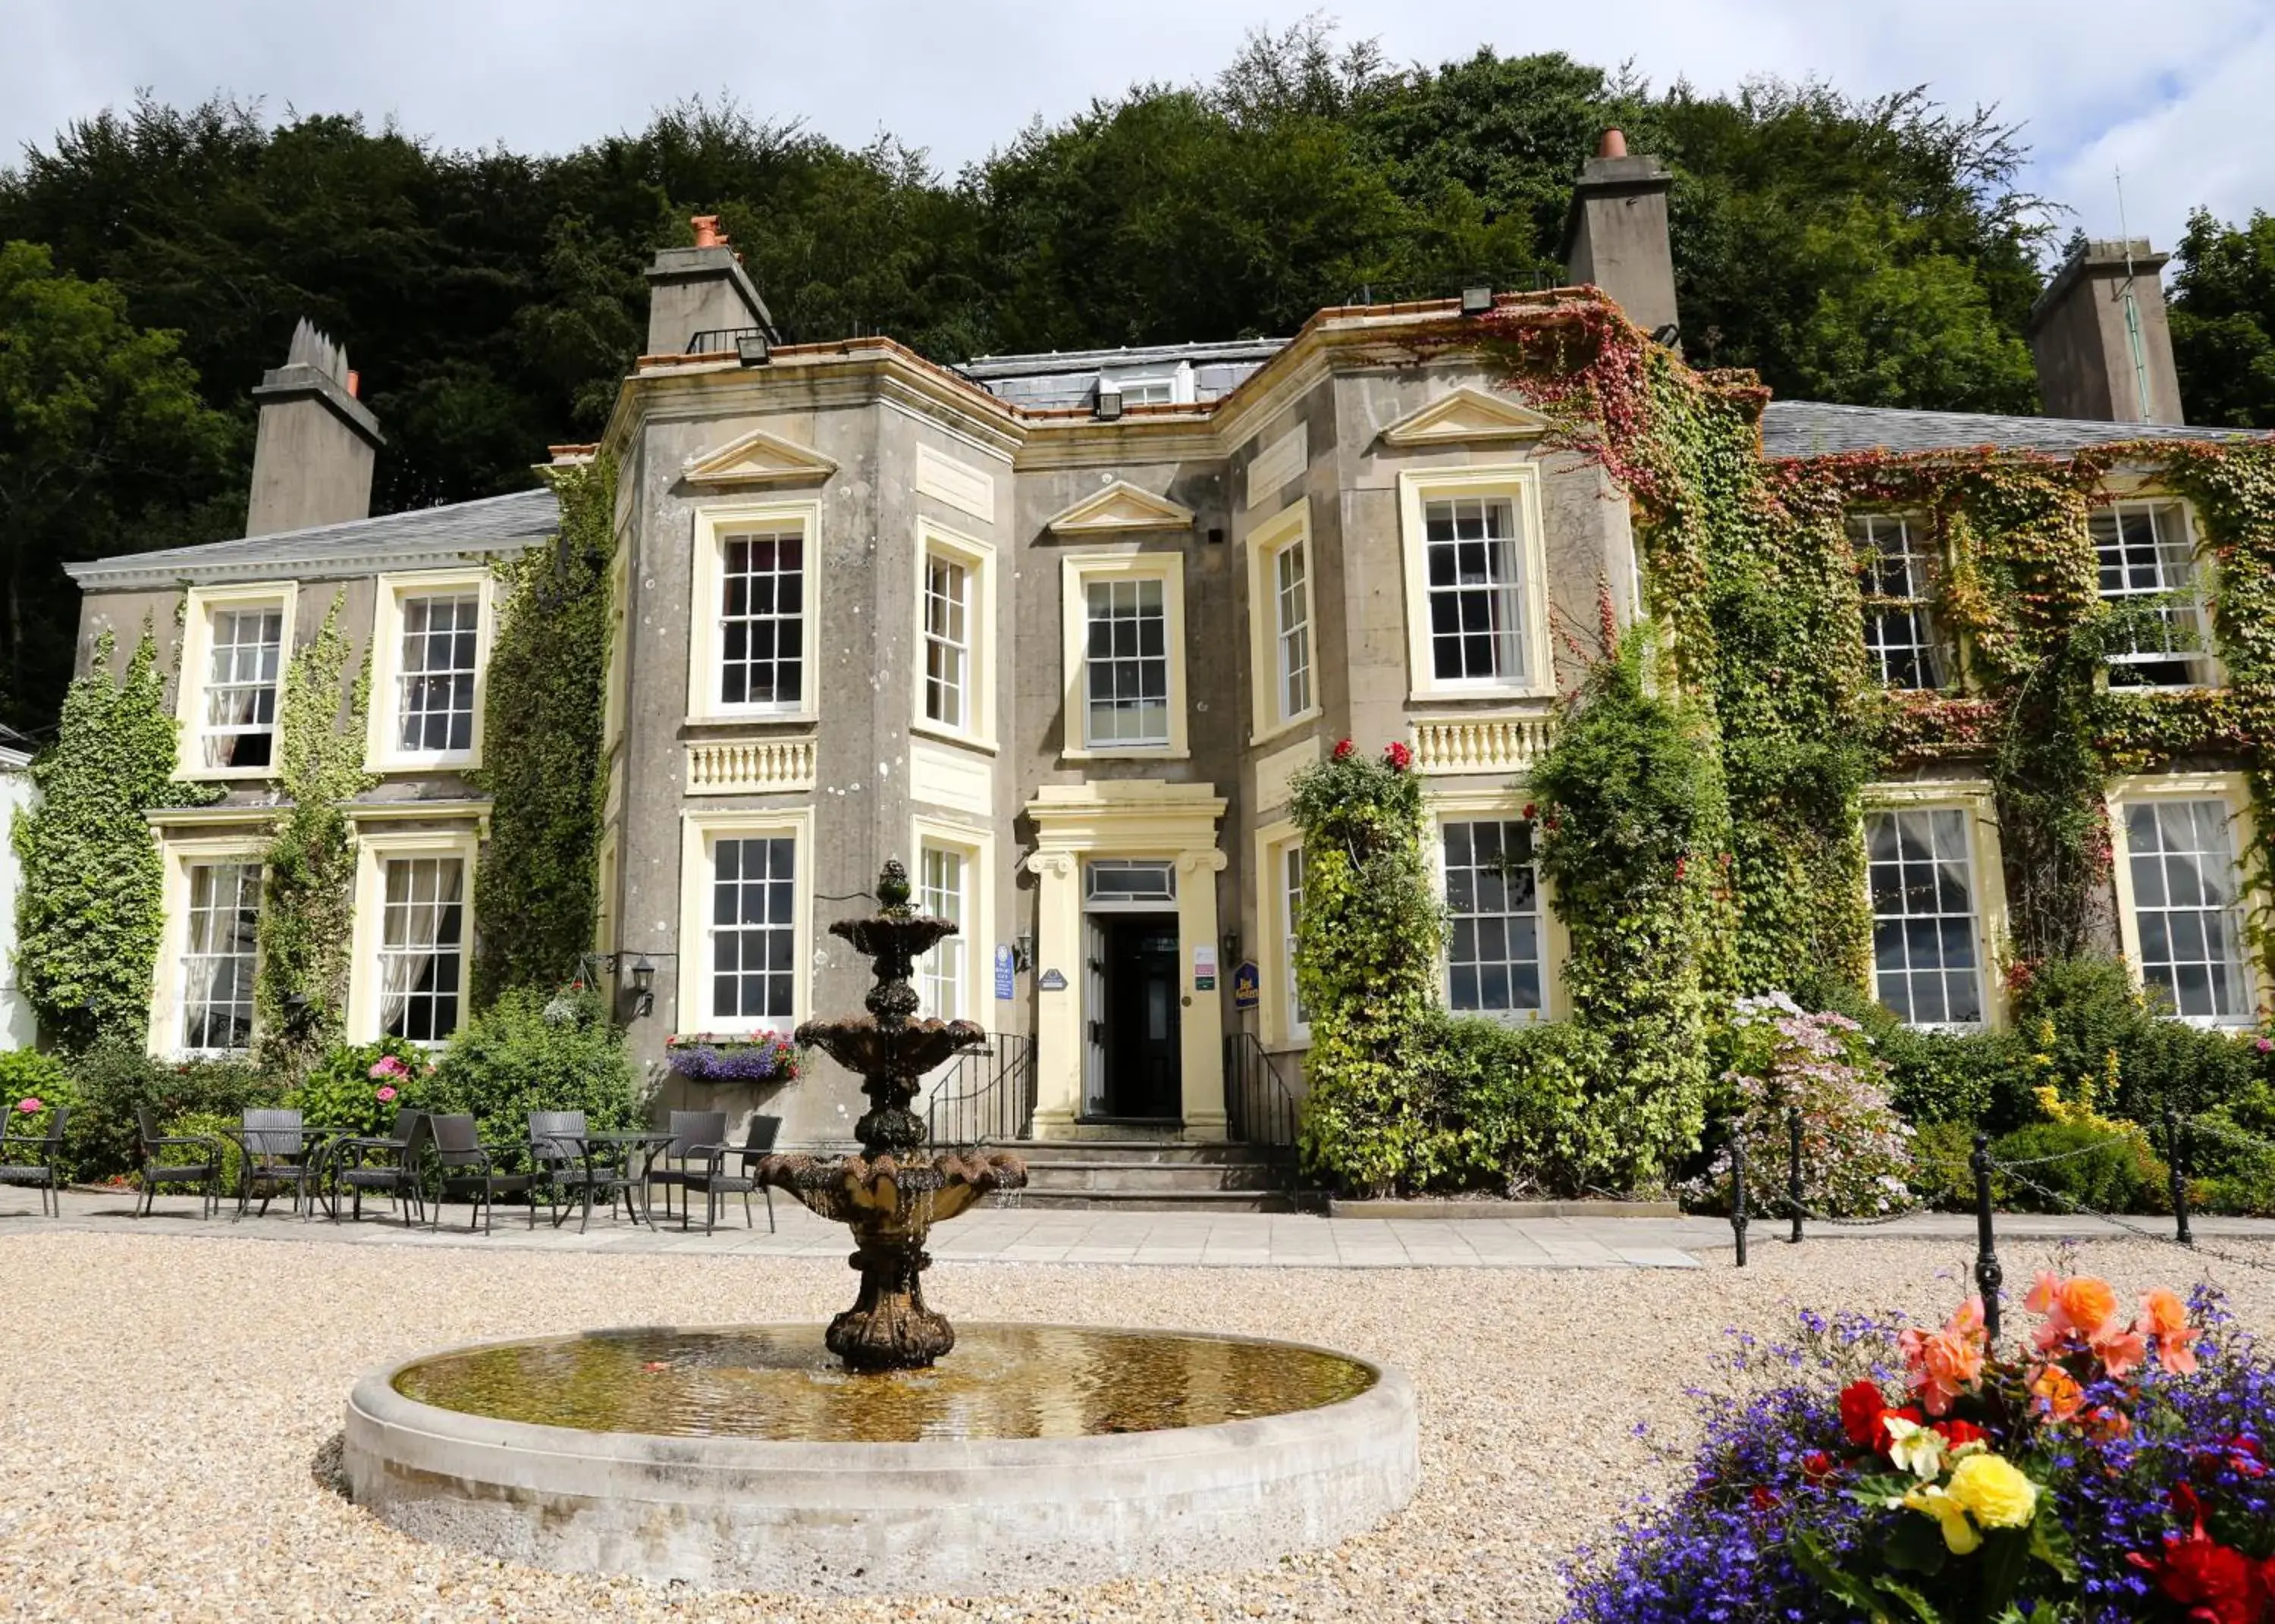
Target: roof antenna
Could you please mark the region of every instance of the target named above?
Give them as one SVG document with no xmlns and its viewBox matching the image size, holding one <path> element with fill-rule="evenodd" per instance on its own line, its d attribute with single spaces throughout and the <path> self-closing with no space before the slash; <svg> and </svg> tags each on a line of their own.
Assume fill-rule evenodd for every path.
<svg viewBox="0 0 2275 1624">
<path fill-rule="evenodd" d="M 2123 199 L 2121 165 L 2113 170 L 2120 227 L 2120 238 L 2125 265 L 2125 279 L 2120 287 L 2128 348 L 2134 368 L 2138 419 L 2146 423 L 2152 416 L 2149 373 L 2137 300 L 2134 285 L 2135 275 Z"/>
</svg>

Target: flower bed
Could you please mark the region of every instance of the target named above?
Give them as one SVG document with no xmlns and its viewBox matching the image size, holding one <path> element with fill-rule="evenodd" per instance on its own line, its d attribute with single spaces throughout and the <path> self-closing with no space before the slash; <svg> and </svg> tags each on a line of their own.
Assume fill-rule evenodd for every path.
<svg viewBox="0 0 2275 1624">
<path fill-rule="evenodd" d="M 2203 1624 L 2275 1624 L 2275 1368 L 2206 1288 L 2185 1303 L 2171 1290 L 2150 1291 L 2131 1314 L 2101 1280 L 2042 1274 L 2023 1304 L 2038 1321 L 2023 1342 L 1994 1347 L 1977 1296 L 1937 1329 L 1805 1314 L 1791 1343 L 1768 1346 L 1745 1336 L 1729 1362 L 1738 1391 L 1704 1396 L 1706 1431 L 1690 1484 L 1670 1500 L 1639 1507 L 1608 1548 L 1581 1551 L 1568 1575 L 1573 1600 L 1565 1624 L 1658 1624 L 1699 1619 L 1731 1620 L 2199 1620 Z"/>
<path fill-rule="evenodd" d="M 772 1034 L 747 1037 L 699 1034 L 676 1034 L 666 1039 L 666 1061 L 676 1074 L 695 1081 L 715 1083 L 784 1083 L 797 1079 L 802 1069 L 799 1050 L 791 1039 Z"/>
</svg>

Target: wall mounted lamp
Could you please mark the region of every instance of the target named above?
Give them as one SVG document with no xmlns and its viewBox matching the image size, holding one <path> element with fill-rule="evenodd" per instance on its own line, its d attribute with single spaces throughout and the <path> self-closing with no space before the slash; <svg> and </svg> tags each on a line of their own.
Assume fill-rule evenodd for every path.
<svg viewBox="0 0 2275 1624">
<path fill-rule="evenodd" d="M 644 1018 L 653 1014 L 654 1004 L 654 984 L 656 971 L 654 965 L 644 953 L 637 958 L 630 970 L 634 1018 Z"/>
</svg>

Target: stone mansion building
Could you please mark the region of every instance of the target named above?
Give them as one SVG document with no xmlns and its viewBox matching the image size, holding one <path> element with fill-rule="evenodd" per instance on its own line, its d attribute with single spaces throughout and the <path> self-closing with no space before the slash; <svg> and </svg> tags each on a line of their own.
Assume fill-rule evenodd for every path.
<svg viewBox="0 0 2275 1624">
<path fill-rule="evenodd" d="M 1203 1142 L 1227 1138 L 1228 1055 L 1260 1051 L 1295 1084 L 1306 1036 L 1289 970 L 1304 857 L 1289 809 L 1290 780 L 1341 740 L 1410 743 L 1431 804 L 1450 932 L 1444 993 L 1456 1009 L 1553 1019 L 1561 1001 L 1555 918 L 1522 869 L 1521 776 L 1579 669 L 1553 625 L 1594 623 L 1602 580 L 1629 619 L 1647 591 L 1627 499 L 1596 460 L 1543 446 L 1545 424 L 1458 348 L 1417 356 L 1401 335 L 1458 313 L 1462 301 L 1323 309 L 1292 338 L 931 363 L 884 337 L 786 345 L 733 250 L 699 220 L 696 245 L 656 256 L 646 353 L 624 381 L 601 444 L 620 466 L 606 736 L 609 768 L 596 942 L 626 1014 L 634 964 L 653 975 L 654 1010 L 630 1023 L 639 1054 L 658 1061 L 670 1033 L 748 1033 L 857 1008 L 867 971 L 826 926 L 862 908 L 883 858 L 905 860 L 925 908 L 963 926 L 922 968 L 929 1010 L 977 1020 L 1032 1064 L 1032 1138 L 1166 1133 Z M 152 815 L 165 872 L 165 933 L 149 1016 L 154 1052 L 219 1054 L 246 1048 L 281 671 L 337 600 L 354 658 L 369 658 L 368 790 L 351 808 L 359 847 L 348 1035 L 442 1041 L 460 1022 L 488 810 L 465 774 L 483 760 L 485 664 L 501 608 L 492 563 L 553 533 L 556 501 L 546 489 L 371 518 L 369 481 L 384 439 L 337 350 L 306 329 L 265 381 L 246 535 L 237 540 L 80 563 L 82 669 L 102 631 L 157 627 L 181 719 L 181 773 L 225 790 L 214 804 Z M 2094 244 L 2063 268 L 2038 306 L 2033 339 L 2051 418 L 2005 418 L 1772 401 L 1760 426 L 1767 457 L 2005 446 L 2050 449 L 2185 434 L 2157 270 L 2146 245 Z M 1915 1022 L 1997 1023 L 2002 892 L 1997 830 L 1979 780 L 1932 776 L 1878 787 L 1867 810 L 1879 996 Z M 2128 955 L 2193 1018 L 2249 1021 L 2262 995 L 2240 931 L 2241 775 L 2203 771 L 2120 788 L 2119 902 Z M 1662 167 L 1614 152 L 1583 172 L 1567 234 L 1570 281 L 1602 286 L 1643 329 L 1679 343 Z M 2189 589 L 2196 550 L 2188 508 L 2147 488 L 2094 515 L 2105 595 Z M 785 1145 L 843 1142 L 858 1104 L 853 1080 L 818 1060 L 805 1079 L 764 1092 L 669 1080 L 663 1101 L 779 1114 Z M 1939 686 L 1943 656 L 1924 609 L 1868 615 L 1867 644 L 1891 686 Z M 1919 535 L 1886 514 L 1856 516 L 1851 531 L 1883 597 L 1926 599 Z M 2149 651 L 2115 676 L 2158 686 L 2218 682 L 2208 656 Z"/>
</svg>

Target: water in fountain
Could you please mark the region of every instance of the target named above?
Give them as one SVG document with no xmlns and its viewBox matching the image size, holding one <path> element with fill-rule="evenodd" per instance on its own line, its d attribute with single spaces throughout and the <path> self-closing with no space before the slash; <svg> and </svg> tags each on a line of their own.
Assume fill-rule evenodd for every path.
<svg viewBox="0 0 2275 1624">
<path fill-rule="evenodd" d="M 795 1036 L 861 1075 L 870 1108 L 855 1125 L 861 1154 L 822 1159 L 797 1153 L 767 1157 L 756 1170 L 760 1182 L 784 1190 L 814 1212 L 850 1227 L 858 1247 L 850 1263 L 862 1276 L 858 1302 L 830 1322 L 827 1347 L 856 1371 L 926 1367 L 954 1346 L 956 1335 L 946 1318 L 923 1303 L 920 1275 L 931 1261 L 923 1246 L 932 1225 L 956 1216 L 992 1190 L 1017 1190 L 1027 1181 L 1024 1163 L 1009 1152 L 973 1150 L 924 1154 L 925 1124 L 910 1107 L 926 1074 L 956 1053 L 986 1046 L 986 1031 L 971 1021 L 915 1017 L 919 1001 L 911 981 L 916 958 L 958 928 L 951 922 L 916 912 L 904 866 L 895 859 L 885 864 L 878 880 L 879 913 L 829 927 L 873 962 L 875 980 L 865 1001 L 867 1016 L 802 1023 Z"/>
</svg>

